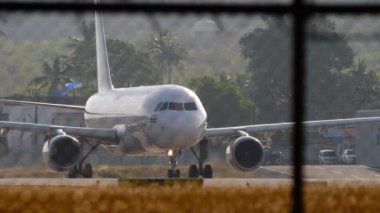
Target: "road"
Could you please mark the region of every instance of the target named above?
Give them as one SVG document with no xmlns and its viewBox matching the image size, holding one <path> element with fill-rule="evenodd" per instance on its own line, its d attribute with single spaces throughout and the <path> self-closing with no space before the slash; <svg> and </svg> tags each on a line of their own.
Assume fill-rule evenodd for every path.
<svg viewBox="0 0 380 213">
<path fill-rule="evenodd" d="M 361 165 L 308 165 L 304 167 L 304 177 L 310 179 L 359 179 L 380 179 L 380 169 L 374 167 L 370 167 Z M 292 178 L 292 166 L 262 166 L 256 173 L 262 178 Z"/>
</svg>

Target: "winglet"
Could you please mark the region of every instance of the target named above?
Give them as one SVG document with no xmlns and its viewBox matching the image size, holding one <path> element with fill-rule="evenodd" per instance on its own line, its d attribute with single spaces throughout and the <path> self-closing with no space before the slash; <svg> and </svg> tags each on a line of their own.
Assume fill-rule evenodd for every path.
<svg viewBox="0 0 380 213">
<path fill-rule="evenodd" d="M 112 90 L 113 88 L 111 79 L 110 74 L 110 70 L 109 66 L 107 50 L 104 31 L 103 21 L 102 16 L 100 11 L 95 11 L 95 18 L 96 40 L 96 44 L 97 66 L 97 70 L 98 88 L 98 92 L 102 92 Z M 95 0 L 95 4 L 99 4 L 99 0 Z"/>
</svg>

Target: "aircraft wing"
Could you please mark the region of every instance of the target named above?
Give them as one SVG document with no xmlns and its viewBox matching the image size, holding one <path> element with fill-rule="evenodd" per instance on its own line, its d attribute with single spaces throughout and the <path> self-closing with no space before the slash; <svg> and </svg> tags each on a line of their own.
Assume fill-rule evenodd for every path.
<svg viewBox="0 0 380 213">
<path fill-rule="evenodd" d="M 9 130 L 19 130 L 36 132 L 48 134 L 55 134 L 58 130 L 62 130 L 67 134 L 73 136 L 82 137 L 95 140 L 103 144 L 109 144 L 107 145 L 117 144 L 117 130 L 112 128 L 95 128 L 79 127 L 61 126 L 45 124 L 27 123 L 20 122 L 0 121 L 1 134 L 5 133 Z"/>
<path fill-rule="evenodd" d="M 205 134 L 206 138 L 222 136 L 236 135 L 239 131 L 250 132 L 269 131 L 285 129 L 289 129 L 293 128 L 294 124 L 293 122 L 285 122 L 283 123 L 262 124 L 252 125 L 240 126 L 230 127 L 212 128 L 206 129 Z M 327 120 L 323 120 L 307 121 L 303 122 L 304 127 L 323 127 L 334 126 L 349 125 L 353 125 L 363 123 L 373 123 L 380 122 L 380 117 L 362 117 L 360 118 L 337 119 Z"/>
<path fill-rule="evenodd" d="M 76 110 L 83 111 L 83 112 L 85 111 L 85 107 L 84 106 L 74 105 L 56 104 L 40 102 L 21 101 L 17 100 L 16 100 L 0 99 L 0 103 L 10 104 L 27 105 L 43 106 L 59 108 L 71 109 Z"/>
</svg>

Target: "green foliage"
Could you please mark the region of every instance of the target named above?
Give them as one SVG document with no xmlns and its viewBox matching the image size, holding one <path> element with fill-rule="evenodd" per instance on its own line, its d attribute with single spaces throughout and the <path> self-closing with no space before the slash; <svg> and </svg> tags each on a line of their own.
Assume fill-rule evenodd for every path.
<svg viewBox="0 0 380 213">
<path fill-rule="evenodd" d="M 380 59 L 379 61 L 380 55 L 380 51 L 378 50 L 374 51 L 370 51 L 370 50 L 362 54 L 358 55 L 356 55 L 356 59 L 361 61 L 365 61 L 365 62 L 367 65 L 367 69 L 369 69 L 374 70 L 379 68 L 380 66 Z M 376 75 L 379 77 L 379 74 Z"/>
<path fill-rule="evenodd" d="M 67 62 L 66 64 L 67 57 L 63 56 L 57 56 L 54 60 L 53 64 L 51 65 L 46 61 L 42 61 L 43 69 L 43 76 L 37 77 L 31 80 L 28 84 L 28 90 L 33 92 L 33 95 L 39 96 L 43 95 L 48 96 L 52 96 L 56 92 L 64 88 L 65 84 L 72 81 L 68 75 Z M 45 90 L 45 94 L 42 93 L 43 90 Z"/>
<path fill-rule="evenodd" d="M 172 75 L 173 69 L 177 69 L 178 71 L 182 71 L 181 61 L 186 57 L 187 53 L 185 49 L 179 46 L 176 40 L 176 37 L 172 35 L 165 31 L 166 32 L 161 32 L 156 36 L 149 41 L 148 46 L 153 55 L 153 57 L 157 63 L 159 68 L 161 71 L 161 75 L 162 83 L 167 82 L 172 84 Z M 167 78 L 167 80 L 164 79 Z"/>
<path fill-rule="evenodd" d="M 91 95 L 96 92 L 97 85 L 96 78 L 96 60 L 95 37 L 95 26 L 93 21 L 88 23 L 84 20 L 81 20 L 78 26 L 81 33 L 82 38 L 73 38 L 67 46 L 70 49 L 72 49 L 72 52 L 68 60 L 68 71 L 72 77 L 77 82 L 82 82 L 81 96 L 86 97 Z"/>
<path fill-rule="evenodd" d="M 69 52 L 65 47 L 67 40 L 45 41 L 27 41 L 20 43 L 15 43 L 0 36 L 0 73 L 1 77 L 0 92 L 1 97 L 17 94 L 28 94 L 27 86 L 30 81 L 37 76 L 43 76 L 43 65 L 41 62 L 42 59 L 47 62 L 51 63 L 57 55 L 65 55 Z"/>
<path fill-rule="evenodd" d="M 253 104 L 248 101 L 240 94 L 239 87 L 232 81 L 227 81 L 223 82 L 211 77 L 204 77 L 202 78 L 196 78 L 191 80 L 190 86 L 197 94 L 201 100 L 205 108 L 208 113 L 208 123 L 210 127 L 214 127 L 249 124 L 252 123 L 255 115 L 255 108 Z"/>
<path fill-rule="evenodd" d="M 307 60 L 307 103 L 308 107 L 307 110 L 310 117 L 315 118 L 326 118 L 343 111 L 344 107 L 352 104 L 348 100 L 343 98 L 347 93 L 346 87 L 350 86 L 344 84 L 348 82 L 342 81 L 346 74 L 344 70 L 351 67 L 353 63 L 354 54 L 351 48 L 343 37 L 335 32 L 335 25 L 330 21 L 322 17 L 313 19 L 308 30 L 313 34 L 321 34 L 329 39 L 331 41 L 321 40 L 323 41 L 316 40 L 308 43 Z"/>
<path fill-rule="evenodd" d="M 111 73 L 111 78 L 115 87 L 124 87 L 146 85 L 155 84 L 159 82 L 158 71 L 150 59 L 149 54 L 140 51 L 136 51 L 133 45 L 119 40 L 107 39 L 107 47 Z M 97 88 L 96 73 L 96 49 L 94 41 L 78 41 L 78 42 L 70 58 L 70 68 L 72 76 L 76 79 L 76 81 L 82 82 L 83 86 L 84 95 L 88 96 L 96 92 Z"/>
<path fill-rule="evenodd" d="M 380 88 L 380 81 L 375 70 L 369 70 L 366 62 L 362 60 L 358 60 L 351 69 L 350 67 L 347 77 L 346 75 L 344 79 L 347 82 L 343 85 L 350 85 L 346 89 L 346 95 L 344 98 L 351 101 L 352 105 L 355 109 L 374 109 L 378 107 L 377 104 L 379 102 Z"/>
<path fill-rule="evenodd" d="M 75 82 L 81 82 L 82 86 L 81 90 L 82 96 L 87 97 L 96 92 L 97 85 L 96 78 L 96 53 L 94 41 L 89 41 L 85 40 L 83 41 L 76 41 L 76 43 L 73 47 L 73 52 L 70 56 L 68 60 L 68 66 L 69 72 Z"/>
<path fill-rule="evenodd" d="M 278 121 L 289 120 L 293 100 L 292 93 L 292 82 L 291 84 L 292 71 L 290 62 L 292 61 L 291 38 L 291 25 L 289 19 L 282 17 L 266 19 L 267 28 L 259 28 L 244 36 L 240 41 L 242 48 L 242 55 L 249 60 L 249 70 L 251 73 L 251 82 L 252 92 L 250 95 L 258 106 L 260 111 L 259 119 L 267 121 Z M 307 96 L 306 109 L 309 119 L 328 118 L 334 115 L 346 105 L 350 103 L 342 99 L 346 91 L 347 85 L 342 81 L 344 73 L 342 71 L 351 67 L 354 55 L 353 52 L 344 39 L 335 32 L 335 28 L 333 23 L 324 17 L 318 17 L 313 19 L 309 22 L 308 29 L 311 34 L 317 33 L 327 37 L 333 39 L 333 42 L 329 42 L 317 40 L 313 40 L 307 44 L 307 56 L 306 60 L 307 68 Z"/>
<path fill-rule="evenodd" d="M 291 86 L 291 69 L 290 64 L 291 60 L 290 27 L 289 21 L 285 18 L 267 19 L 268 29 L 258 28 L 241 38 L 240 43 L 242 47 L 242 55 L 249 60 L 248 68 L 251 74 L 250 94 L 248 95 L 257 105 L 260 111 L 259 120 L 264 121 L 275 121 L 288 120 L 290 110 L 292 101 Z"/>
<path fill-rule="evenodd" d="M 159 73 L 156 67 L 154 66 L 148 53 L 141 52 L 136 50 L 131 44 L 118 40 L 107 40 L 107 46 L 109 53 L 110 66 L 111 72 L 111 76 L 113 83 L 115 87 L 124 87 L 133 86 L 148 85 L 157 84 L 160 82 Z"/>
<path fill-rule="evenodd" d="M 158 71 L 151 61 L 149 54 L 140 51 L 136 51 L 133 45 L 120 40 L 107 39 L 107 48 L 111 73 L 111 78 L 115 87 L 124 87 L 145 85 L 158 83 Z M 86 24 L 83 20 L 80 26 L 83 38 L 83 40 L 73 40 L 69 47 L 73 49 L 73 52 L 70 57 L 69 61 L 70 73 L 76 81 L 82 82 L 83 88 L 81 89 L 82 93 L 82 96 L 87 97 L 96 92 L 97 91 L 96 70 L 96 50 L 93 23 Z"/>
</svg>

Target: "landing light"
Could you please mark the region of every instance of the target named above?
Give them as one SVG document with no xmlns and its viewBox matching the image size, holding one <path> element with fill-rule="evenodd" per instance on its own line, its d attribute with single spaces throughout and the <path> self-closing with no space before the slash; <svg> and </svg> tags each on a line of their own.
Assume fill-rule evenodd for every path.
<svg viewBox="0 0 380 213">
<path fill-rule="evenodd" d="M 170 149 L 168 152 L 168 156 L 171 157 L 173 156 L 173 150 Z"/>
</svg>

